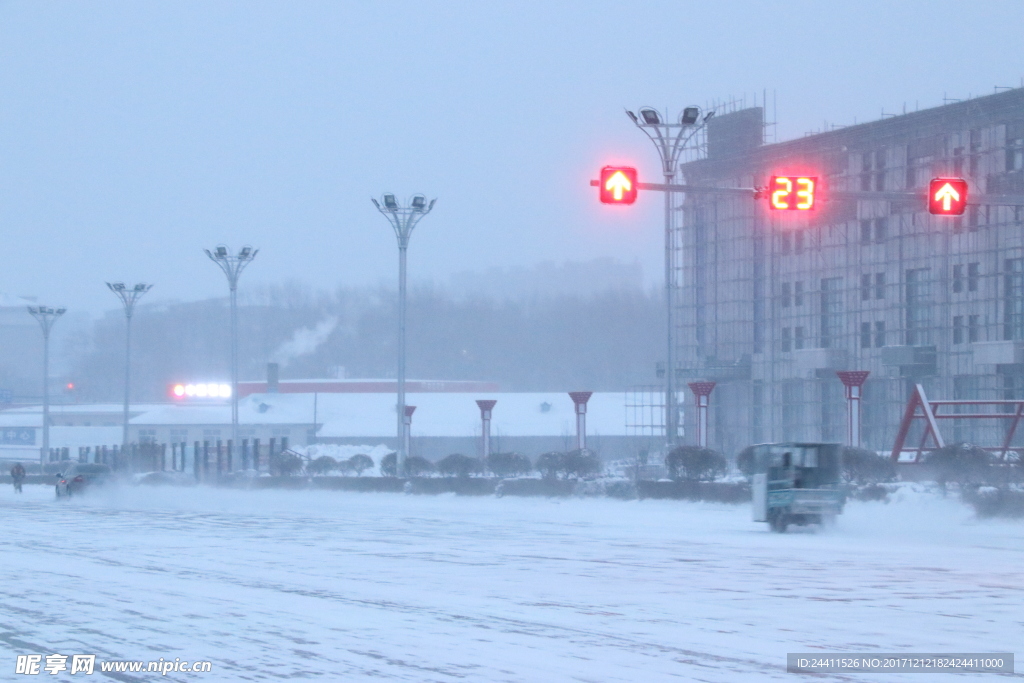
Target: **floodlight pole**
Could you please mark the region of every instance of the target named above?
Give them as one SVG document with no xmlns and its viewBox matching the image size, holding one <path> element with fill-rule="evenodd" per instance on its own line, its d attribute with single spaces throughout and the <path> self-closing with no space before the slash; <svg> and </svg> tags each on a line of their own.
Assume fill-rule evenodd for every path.
<svg viewBox="0 0 1024 683">
<path fill-rule="evenodd" d="M 388 193 L 383 195 L 381 202 L 371 199 L 376 208 L 386 217 L 394 229 L 398 243 L 399 253 L 399 301 L 397 397 L 397 430 L 398 452 L 396 466 L 396 474 L 400 477 L 405 477 L 405 461 L 408 455 L 408 429 L 405 419 L 406 331 L 406 271 L 407 251 L 412 232 L 418 222 L 433 209 L 436 198 L 427 203 L 424 195 L 415 195 L 407 207 L 399 206 L 394 194 Z"/>
<path fill-rule="evenodd" d="M 119 299 L 123 305 L 126 319 L 125 368 L 125 387 L 123 411 L 122 459 L 127 457 L 129 445 L 130 395 L 130 381 L 131 323 L 134 307 L 139 298 L 152 288 L 151 284 L 138 283 L 131 288 L 120 282 L 114 283 L 106 282 L 107 286 Z"/>
<path fill-rule="evenodd" d="M 245 246 L 235 255 L 231 255 L 227 247 L 219 244 L 214 250 L 203 249 L 207 256 L 222 269 L 227 279 L 230 295 L 230 335 L 231 357 L 231 381 L 232 385 L 231 396 L 232 448 L 237 448 L 239 443 L 238 434 L 238 335 L 237 290 L 238 281 L 242 272 L 252 261 L 258 253 L 259 249 L 253 249 L 249 246 Z"/>
<path fill-rule="evenodd" d="M 641 117 L 637 117 L 632 111 L 626 111 L 635 125 L 653 142 L 660 156 L 666 186 L 664 210 L 666 302 L 667 334 L 665 398 L 665 430 L 667 445 L 670 449 L 676 446 L 678 441 L 678 401 L 676 389 L 675 345 L 674 341 L 676 284 L 673 253 L 673 185 L 680 157 L 689 142 L 706 124 L 713 112 L 701 117 L 699 108 L 693 107 L 687 108 L 679 123 L 669 123 L 655 110 L 645 107 L 640 109 Z M 685 116 L 692 111 L 696 112 L 691 121 L 686 122 Z"/>
<path fill-rule="evenodd" d="M 30 306 L 26 309 L 40 324 L 42 330 L 44 343 L 43 350 L 43 404 L 42 427 L 42 443 L 40 451 L 40 474 L 43 474 L 43 467 L 49 452 L 49 342 L 50 330 L 57 319 L 67 311 L 64 307 L 56 309 L 40 306 Z"/>
</svg>

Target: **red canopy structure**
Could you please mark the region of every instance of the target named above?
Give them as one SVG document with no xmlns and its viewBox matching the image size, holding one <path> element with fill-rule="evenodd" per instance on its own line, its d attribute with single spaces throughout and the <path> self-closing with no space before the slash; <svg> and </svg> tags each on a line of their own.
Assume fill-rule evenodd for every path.
<svg viewBox="0 0 1024 683">
<path fill-rule="evenodd" d="M 1011 452 L 1020 452 L 1024 449 L 1011 447 L 1012 441 L 1024 413 L 1024 400 L 928 400 L 921 384 L 915 384 L 915 388 L 908 401 L 891 454 L 891 461 L 897 462 L 901 454 L 908 451 L 914 454 L 913 463 L 919 463 L 926 452 L 944 447 L 946 443 L 939 428 L 939 420 L 947 419 L 970 420 L 987 419 L 1008 420 L 1002 445 L 995 447 L 981 447 L 992 452 L 1005 461 Z M 920 440 L 916 448 L 905 449 L 905 444 L 911 428 L 916 420 L 923 420 L 924 426 Z M 965 408 L 965 412 L 956 412 Z"/>
</svg>

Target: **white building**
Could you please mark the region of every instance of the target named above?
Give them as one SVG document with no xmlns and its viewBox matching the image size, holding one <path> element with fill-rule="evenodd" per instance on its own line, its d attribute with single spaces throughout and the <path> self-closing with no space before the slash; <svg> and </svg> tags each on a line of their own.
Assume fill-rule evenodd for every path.
<svg viewBox="0 0 1024 683">
<path fill-rule="evenodd" d="M 491 427 L 492 451 L 516 451 L 533 458 L 546 451 L 575 449 L 576 427 L 574 405 L 567 393 L 486 393 L 426 392 L 407 394 L 407 404 L 417 406 L 412 421 L 411 454 L 436 460 L 454 452 L 478 456 L 482 449 L 480 412 L 476 402 L 479 398 L 496 400 Z M 323 443 L 396 447 L 395 395 L 391 393 L 260 393 L 246 396 L 239 401 L 239 440 L 281 443 L 284 438 L 290 446 Z M 230 403 L 223 399 L 216 403 L 184 402 L 160 404 L 138 404 L 131 407 L 129 432 L 130 440 L 172 444 L 214 442 L 231 440 Z M 121 442 L 122 404 L 52 405 L 50 443 L 53 448 L 69 448 L 71 457 L 76 459 L 79 447 L 112 446 Z M 620 392 L 596 392 L 587 406 L 587 446 L 607 460 L 632 456 L 652 446 L 647 439 L 630 435 L 627 429 L 626 395 Z M 0 411 L 0 459 L 36 459 L 41 441 L 41 407 L 29 406 Z"/>
</svg>

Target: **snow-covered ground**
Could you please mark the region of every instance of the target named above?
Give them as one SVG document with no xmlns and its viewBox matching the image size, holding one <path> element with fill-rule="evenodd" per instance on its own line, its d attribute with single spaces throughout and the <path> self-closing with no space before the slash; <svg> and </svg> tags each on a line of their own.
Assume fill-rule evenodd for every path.
<svg viewBox="0 0 1024 683">
<path fill-rule="evenodd" d="M 978 520 L 956 501 L 906 490 L 893 504 L 851 503 L 835 528 L 777 535 L 750 521 L 748 507 L 676 502 L 585 499 L 464 498 L 306 491 L 240 491 L 199 488 L 131 488 L 56 502 L 51 488 L 29 487 L 18 497 L 7 486 L 0 491 L 4 530 L 0 542 L 0 671 L 13 672 L 16 654 L 98 654 L 101 659 L 212 659 L 212 674 L 168 674 L 163 680 L 251 681 L 281 679 L 443 681 L 758 681 L 795 679 L 785 672 L 786 652 L 1014 652 L 1024 632 L 1024 524 Z M 821 680 L 924 681 L 921 675 L 858 674 Z M 104 678 L 41 674 L 46 681 Z M 151 675 L 120 680 L 157 680 Z"/>
</svg>

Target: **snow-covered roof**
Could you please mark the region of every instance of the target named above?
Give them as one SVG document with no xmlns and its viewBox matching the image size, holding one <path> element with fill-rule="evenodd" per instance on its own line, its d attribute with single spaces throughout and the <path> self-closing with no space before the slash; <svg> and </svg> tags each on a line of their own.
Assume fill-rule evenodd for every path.
<svg viewBox="0 0 1024 683">
<path fill-rule="evenodd" d="M 479 435 L 481 430 L 480 412 L 475 400 L 490 399 L 498 401 L 492 412 L 492 436 L 567 436 L 575 434 L 575 414 L 572 399 L 564 392 L 537 392 L 533 393 L 424 393 L 407 395 L 407 404 L 417 406 L 412 421 L 412 436 L 451 437 Z M 323 438 L 392 437 L 396 431 L 395 395 L 390 393 L 374 394 L 273 394 L 252 394 L 239 400 L 239 423 L 245 425 L 323 425 L 317 435 Z M 204 425 L 229 425 L 231 420 L 231 405 L 226 402 L 213 404 L 183 403 L 153 404 L 132 404 L 130 423 L 136 427 Z M 625 435 L 625 394 L 621 392 L 596 392 L 590 399 L 587 409 L 587 433 L 596 436 Z M 99 415 L 119 421 L 123 407 L 115 404 L 52 407 L 54 419 L 62 414 Z M 40 406 L 29 406 L 0 412 L 0 426 L 40 426 Z"/>
</svg>

